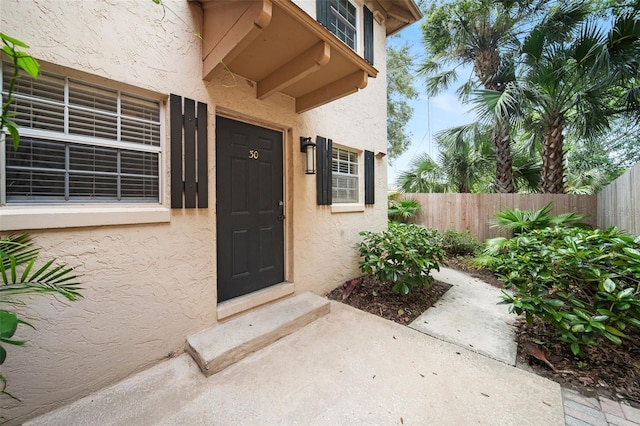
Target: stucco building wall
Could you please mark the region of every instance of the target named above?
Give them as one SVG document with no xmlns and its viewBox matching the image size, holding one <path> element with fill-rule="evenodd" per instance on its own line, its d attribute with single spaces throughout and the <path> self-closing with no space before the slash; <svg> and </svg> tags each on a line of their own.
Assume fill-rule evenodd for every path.
<svg viewBox="0 0 640 426">
<path fill-rule="evenodd" d="M 43 70 L 54 69 L 98 84 L 153 94 L 164 102 L 164 206 L 170 219 L 156 223 L 30 230 L 44 260 L 54 257 L 74 267 L 82 285 L 84 298 L 76 302 L 45 296 L 30 297 L 20 313 L 37 328 L 19 327 L 19 337 L 28 341 L 24 347 L 9 347 L 7 360 L 0 369 L 9 382 L 8 390 L 23 402 L 1 399 L 2 415 L 16 423 L 82 397 L 183 350 L 186 337 L 216 323 L 215 112 L 282 130 L 284 134 L 287 254 L 286 261 L 287 281 L 295 283 L 296 292 L 311 291 L 321 294 L 358 273 L 355 245 L 361 230 L 377 230 L 386 226 L 386 159 L 376 159 L 376 204 L 358 212 L 333 213 L 331 206 L 316 206 L 316 177 L 303 174 L 303 155 L 299 151 L 299 137 L 320 135 L 333 139 L 335 143 L 357 149 L 386 153 L 385 31 L 383 25 L 375 24 L 375 66 L 380 72 L 376 79 L 369 79 L 368 86 L 360 92 L 302 114 L 294 113 L 294 100 L 278 93 L 261 102 L 255 98 L 255 84 L 221 69 L 210 83 L 201 79 L 201 41 L 193 34 L 200 31 L 202 13 L 199 4 L 180 0 L 165 0 L 166 10 L 150 1 L 96 1 L 2 0 L 0 19 L 2 31 L 31 45 L 29 53 L 42 62 Z M 208 104 L 209 148 L 209 209 L 169 209 L 168 97 L 171 92 Z M 73 215 L 68 215 L 68 224 L 75 222 Z"/>
</svg>

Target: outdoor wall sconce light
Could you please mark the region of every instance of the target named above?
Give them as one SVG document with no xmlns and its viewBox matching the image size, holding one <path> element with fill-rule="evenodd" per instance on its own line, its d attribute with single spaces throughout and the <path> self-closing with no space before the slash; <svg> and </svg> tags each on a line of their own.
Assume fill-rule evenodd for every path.
<svg viewBox="0 0 640 426">
<path fill-rule="evenodd" d="M 305 153 L 305 174 L 316 174 L 316 144 L 311 141 L 311 137 L 300 137 L 301 152 Z"/>
<path fill-rule="evenodd" d="M 378 152 L 374 155 L 379 159 L 381 159 L 387 155 L 386 153 L 382 152 Z"/>
</svg>

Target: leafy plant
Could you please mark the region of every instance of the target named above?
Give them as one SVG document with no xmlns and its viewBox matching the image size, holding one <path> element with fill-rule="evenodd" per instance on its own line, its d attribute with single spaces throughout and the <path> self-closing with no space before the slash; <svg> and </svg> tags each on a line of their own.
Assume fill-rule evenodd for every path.
<svg viewBox="0 0 640 426">
<path fill-rule="evenodd" d="M 0 365 L 4 363 L 7 356 L 6 345 L 22 346 L 25 342 L 14 338 L 20 324 L 34 328 L 31 324 L 19 318 L 17 314 L 8 310 L 13 306 L 20 306 L 25 304 L 17 297 L 40 294 L 57 294 L 63 296 L 72 302 L 82 297 L 72 268 L 62 264 L 55 264 L 55 260 L 50 260 L 41 266 L 36 267 L 39 250 L 35 248 L 28 233 L 9 237 L 0 238 Z M 17 399 L 6 391 L 6 378 L 0 374 L 0 393 Z"/>
<path fill-rule="evenodd" d="M 472 256 L 477 255 L 483 250 L 483 244 L 479 242 L 477 238 L 468 231 L 447 230 L 443 234 L 443 249 L 448 256 Z"/>
<path fill-rule="evenodd" d="M 389 281 L 393 286 L 393 291 L 405 295 L 409 293 L 416 286 L 428 287 L 434 279 L 429 272 L 434 269 L 439 270 L 438 262 L 443 262 L 442 237 L 437 231 L 428 229 L 420 225 L 391 222 L 388 229 L 377 233 L 371 232 L 360 232 L 364 240 L 358 244 L 359 253 L 363 260 L 359 262 L 360 269 L 364 273 L 373 275 L 382 281 Z"/>
<path fill-rule="evenodd" d="M 513 236 L 535 229 L 542 229 L 551 226 L 575 226 L 589 228 L 588 224 L 581 223 L 577 222 L 589 216 L 571 212 L 553 216 L 550 214 L 552 209 L 552 203 L 550 202 L 542 208 L 537 210 L 521 210 L 517 208 L 513 209 L 506 207 L 501 211 L 495 213 L 496 221 L 492 226 L 506 228 L 511 230 Z"/>
<path fill-rule="evenodd" d="M 395 199 L 390 195 L 388 203 L 388 217 L 390 221 L 406 223 L 415 216 L 420 207 L 418 202 L 414 199 Z"/>
<path fill-rule="evenodd" d="M 601 336 L 619 345 L 625 339 L 632 339 L 626 331 L 633 328 L 640 329 L 640 238 L 622 232 L 614 228 L 603 230 L 590 230 L 557 226 L 540 230 L 533 230 L 506 241 L 496 256 L 497 262 L 493 264 L 493 270 L 513 292 L 503 292 L 504 303 L 510 304 L 510 311 L 525 315 L 529 323 L 536 317 L 555 326 L 562 340 L 570 345 L 574 354 L 580 354 L 582 345 L 594 345 Z"/>
<path fill-rule="evenodd" d="M 9 78 L 9 84 L 6 99 L 2 106 L 2 111 L 0 117 L 0 132 L 6 128 L 12 138 L 15 150 L 18 149 L 20 138 L 16 123 L 11 118 L 13 114 L 9 113 L 9 108 L 13 100 L 14 87 L 19 75 L 19 68 L 28 73 L 32 78 L 37 78 L 39 71 L 39 64 L 32 56 L 19 49 L 30 47 L 21 41 L 0 32 L 0 39 L 3 45 L 2 50 L 9 58 L 13 63 L 14 74 Z"/>
</svg>

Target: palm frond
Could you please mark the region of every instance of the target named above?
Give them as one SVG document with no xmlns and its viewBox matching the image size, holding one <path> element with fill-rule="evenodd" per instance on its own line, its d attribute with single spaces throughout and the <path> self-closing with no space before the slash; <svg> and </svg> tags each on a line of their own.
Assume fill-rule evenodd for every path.
<svg viewBox="0 0 640 426">
<path fill-rule="evenodd" d="M 12 259 L 19 265 L 26 263 L 34 259 L 38 256 L 38 249 L 33 247 L 30 235 L 26 234 L 21 234 L 19 235 L 13 235 L 0 239 L 0 257 L 5 267 L 8 267 Z"/>
<path fill-rule="evenodd" d="M 443 91 L 448 89 L 452 83 L 456 81 L 458 77 L 457 71 L 455 69 L 451 69 L 434 75 L 426 79 L 426 91 L 429 96 L 434 96 Z"/>
<path fill-rule="evenodd" d="M 469 78 L 456 89 L 456 94 L 462 103 L 468 103 L 470 96 L 473 91 L 477 86 L 477 85 L 472 78 Z"/>
<path fill-rule="evenodd" d="M 443 177 L 443 170 L 428 154 L 424 153 L 417 156 L 412 159 L 407 170 L 401 172 L 396 180 L 396 184 L 400 191 L 406 193 L 428 193 L 432 192 L 437 193 L 447 192 L 449 188 Z"/>
<path fill-rule="evenodd" d="M 492 122 L 496 120 L 510 120 L 514 113 L 518 112 L 520 100 L 518 97 L 518 88 L 515 84 L 509 83 L 504 91 L 484 90 L 479 90 L 475 91 L 472 101 L 474 105 L 472 109 L 482 120 Z"/>
<path fill-rule="evenodd" d="M 589 13 L 589 6 L 586 2 L 572 1 L 560 2 L 556 7 L 552 7 L 549 12 L 536 28 L 544 33 L 549 41 L 557 43 L 565 42 L 571 38 L 575 29 L 585 20 Z"/>
<path fill-rule="evenodd" d="M 35 267 L 38 254 L 38 250 L 34 248 L 29 234 L 16 235 L 0 239 L 0 279 L 0 302 L 7 303 L 11 302 L 10 298 L 19 295 L 50 293 L 57 293 L 72 301 L 82 297 L 79 292 L 80 288 L 73 273 L 73 268 L 62 264 L 55 264 L 55 260 L 50 260 L 39 267 Z"/>
<path fill-rule="evenodd" d="M 525 61 L 529 66 L 533 66 L 541 60 L 543 51 L 545 44 L 546 40 L 544 32 L 540 30 L 536 29 L 531 32 L 525 39 L 521 47 L 521 52 L 524 56 Z"/>
<path fill-rule="evenodd" d="M 606 51 L 606 36 L 596 24 L 594 21 L 587 21 L 582 27 L 579 35 L 569 50 L 570 57 L 575 60 L 579 70 L 583 72 L 591 71 L 595 65 L 596 67 L 603 58 L 603 52 Z"/>
<path fill-rule="evenodd" d="M 429 59 L 422 62 L 419 67 L 418 70 L 419 73 L 426 76 L 437 74 L 441 70 L 442 66 L 441 62 L 431 59 Z"/>
</svg>

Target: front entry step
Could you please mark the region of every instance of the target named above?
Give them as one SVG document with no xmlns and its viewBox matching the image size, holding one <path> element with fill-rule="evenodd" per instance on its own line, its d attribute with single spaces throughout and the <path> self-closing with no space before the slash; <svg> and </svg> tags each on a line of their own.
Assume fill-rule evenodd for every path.
<svg viewBox="0 0 640 426">
<path fill-rule="evenodd" d="M 329 313 L 330 309 L 330 302 L 326 299 L 311 293 L 304 293 L 278 302 L 198 333 L 188 338 L 186 350 L 194 359 L 206 376 L 214 374 L 254 352 L 294 332 L 315 320 Z"/>
</svg>

